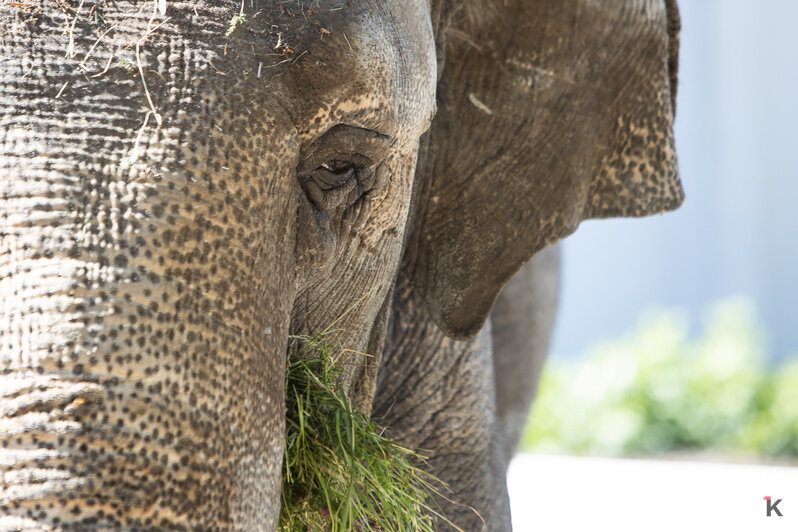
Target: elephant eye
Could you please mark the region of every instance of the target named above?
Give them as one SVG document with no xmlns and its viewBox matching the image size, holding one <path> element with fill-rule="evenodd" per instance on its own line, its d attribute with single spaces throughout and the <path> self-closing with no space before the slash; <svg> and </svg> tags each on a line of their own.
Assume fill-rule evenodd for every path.
<svg viewBox="0 0 798 532">
<path fill-rule="evenodd" d="M 331 159 L 323 163 L 311 173 L 313 180 L 316 181 L 317 185 L 324 190 L 328 190 L 342 186 L 352 179 L 358 177 L 358 165 L 353 161 L 342 159 Z"/>
<path fill-rule="evenodd" d="M 309 178 L 320 188 L 325 191 L 335 189 L 343 186 L 352 181 L 357 182 L 363 173 L 371 164 L 367 161 L 361 161 L 359 157 L 351 157 L 355 160 L 343 159 L 329 159 L 307 174 L 301 181 L 305 181 Z"/>
<path fill-rule="evenodd" d="M 320 210 L 329 211 L 337 206 L 345 208 L 352 205 L 359 198 L 371 188 L 374 182 L 374 165 L 369 159 L 357 154 L 345 154 L 328 159 L 312 170 L 299 175 L 299 182 L 306 195 L 313 205 Z"/>
<path fill-rule="evenodd" d="M 339 125 L 330 129 L 312 144 L 304 148 L 301 153 L 297 173 L 299 183 L 310 203 L 320 210 L 329 212 L 345 210 L 353 206 L 375 186 L 376 169 L 385 159 L 388 153 L 390 142 L 388 137 L 373 131 L 346 125 Z"/>
<path fill-rule="evenodd" d="M 355 167 L 352 162 L 335 159 L 324 162 L 320 167 L 334 174 L 338 175 L 343 174 L 348 172 Z"/>
</svg>

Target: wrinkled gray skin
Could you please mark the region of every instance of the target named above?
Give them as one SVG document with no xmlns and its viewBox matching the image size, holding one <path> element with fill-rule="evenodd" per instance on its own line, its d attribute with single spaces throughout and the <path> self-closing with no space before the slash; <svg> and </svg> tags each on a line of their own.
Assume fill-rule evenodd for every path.
<svg viewBox="0 0 798 532">
<path fill-rule="evenodd" d="M 520 439 L 532 401 L 535 396 L 538 382 L 548 350 L 558 302 L 560 262 L 560 248 L 557 244 L 540 252 L 510 280 L 498 297 L 491 314 L 497 417 L 500 432 L 504 435 L 504 452 L 507 463 L 512 458 Z"/>
<path fill-rule="evenodd" d="M 284 429 L 284 372 L 289 334 L 320 331 L 335 320 L 347 348 L 341 383 L 359 406 L 373 409 L 399 440 L 431 450 L 430 470 L 452 486 L 444 511 L 465 530 L 510 528 L 504 473 L 515 436 L 504 426 L 528 404 L 527 394 L 514 395 L 507 368 L 535 366 L 540 347 L 527 359 L 501 331 L 518 329 L 498 306 L 494 338 L 487 319 L 500 290 L 537 252 L 573 231 L 584 217 L 643 216 L 675 208 L 682 200 L 672 142 L 678 18 L 671 0 L 414 0 L 244 1 L 245 22 L 230 24 L 243 7 L 239 1 L 93 2 L 32 0 L 0 7 L 0 470 L 0 530 L 273 530 L 277 524 Z"/>
<path fill-rule="evenodd" d="M 432 451 L 430 462 L 434 471 L 450 485 L 461 490 L 456 498 L 439 498 L 438 503 L 465 530 L 508 530 L 510 526 L 505 474 L 521 435 L 547 350 L 557 304 L 557 291 L 559 284 L 559 246 L 540 251 L 501 291 L 489 320 L 471 341 L 456 341 L 449 338 L 425 314 L 426 310 L 404 278 L 400 278 L 394 298 L 394 308 L 374 406 L 374 416 L 391 427 L 391 432 L 413 447 Z"/>
</svg>

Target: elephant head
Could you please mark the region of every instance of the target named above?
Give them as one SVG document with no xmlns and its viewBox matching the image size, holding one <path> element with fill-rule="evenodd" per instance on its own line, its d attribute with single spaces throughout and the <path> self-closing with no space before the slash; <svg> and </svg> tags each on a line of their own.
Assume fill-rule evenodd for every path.
<svg viewBox="0 0 798 532">
<path fill-rule="evenodd" d="M 573 230 L 583 217 L 646 214 L 675 207 L 681 201 L 671 137 L 674 41 L 667 22 L 672 3 L 655 0 L 453 2 L 437 0 L 292 2 L 211 0 L 194 2 L 50 2 L 34 0 L 2 7 L 0 169 L 0 468 L 5 476 L 0 498 L 0 528 L 226 529 L 272 530 L 277 522 L 284 427 L 284 374 L 289 334 L 321 330 L 335 320 L 351 353 L 341 382 L 362 405 L 370 404 L 379 356 L 363 361 L 356 352 L 380 353 L 396 275 L 402 267 L 443 331 L 459 339 L 477 332 L 503 283 L 538 250 Z"/>
<path fill-rule="evenodd" d="M 649 215 L 677 208 L 684 198 L 678 178 L 672 131 L 676 86 L 679 18 L 674 0 L 619 0 L 607 2 L 562 1 L 438 2 L 437 15 L 441 76 L 437 91 L 438 112 L 423 145 L 417 180 L 424 208 L 416 224 L 416 237 L 406 253 L 410 274 L 439 326 L 452 337 L 474 336 L 486 318 L 501 287 L 539 250 L 571 233 L 584 218 Z"/>
</svg>

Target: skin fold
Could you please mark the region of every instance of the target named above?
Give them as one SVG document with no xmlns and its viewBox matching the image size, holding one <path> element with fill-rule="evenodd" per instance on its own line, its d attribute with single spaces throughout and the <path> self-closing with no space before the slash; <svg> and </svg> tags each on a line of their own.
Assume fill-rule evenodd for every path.
<svg viewBox="0 0 798 532">
<path fill-rule="evenodd" d="M 394 438 L 433 450 L 429 468 L 453 487 L 445 512 L 465 530 L 510 529 L 504 474 L 513 436 L 507 426 L 532 398 L 508 381 L 507 360 L 526 366 L 546 348 L 536 347 L 532 359 L 516 351 L 547 344 L 546 318 L 528 343 L 507 342 L 501 295 L 492 333 L 488 316 L 503 285 L 537 253 L 572 231 L 584 217 L 649 214 L 675 208 L 682 200 L 672 143 L 676 17 L 673 3 L 662 0 L 560 1 L 333 0 L 315 3 L 229 0 L 83 2 L 34 0 L 0 7 L 0 431 L 0 530 L 274 530 L 277 526 L 284 430 L 286 352 L 290 334 L 317 333 L 334 322 L 348 353 L 340 359 L 341 383 L 356 405 L 384 420 Z M 551 274 L 536 274 L 531 293 L 542 313 L 552 307 Z"/>
</svg>

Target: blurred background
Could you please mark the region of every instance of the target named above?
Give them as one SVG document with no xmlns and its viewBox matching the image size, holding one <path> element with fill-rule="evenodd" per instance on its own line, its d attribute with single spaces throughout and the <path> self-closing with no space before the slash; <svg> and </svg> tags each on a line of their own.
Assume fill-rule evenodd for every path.
<svg viewBox="0 0 798 532">
<path fill-rule="evenodd" d="M 681 455 L 719 460 L 796 463 L 798 452 L 798 160 L 798 2 L 787 0 L 681 0 L 682 31 L 676 137 L 682 179 L 688 200 L 678 212 L 641 220 L 588 221 L 564 242 L 561 303 L 550 357 L 522 448 L 527 451 L 614 456 Z"/>
</svg>

